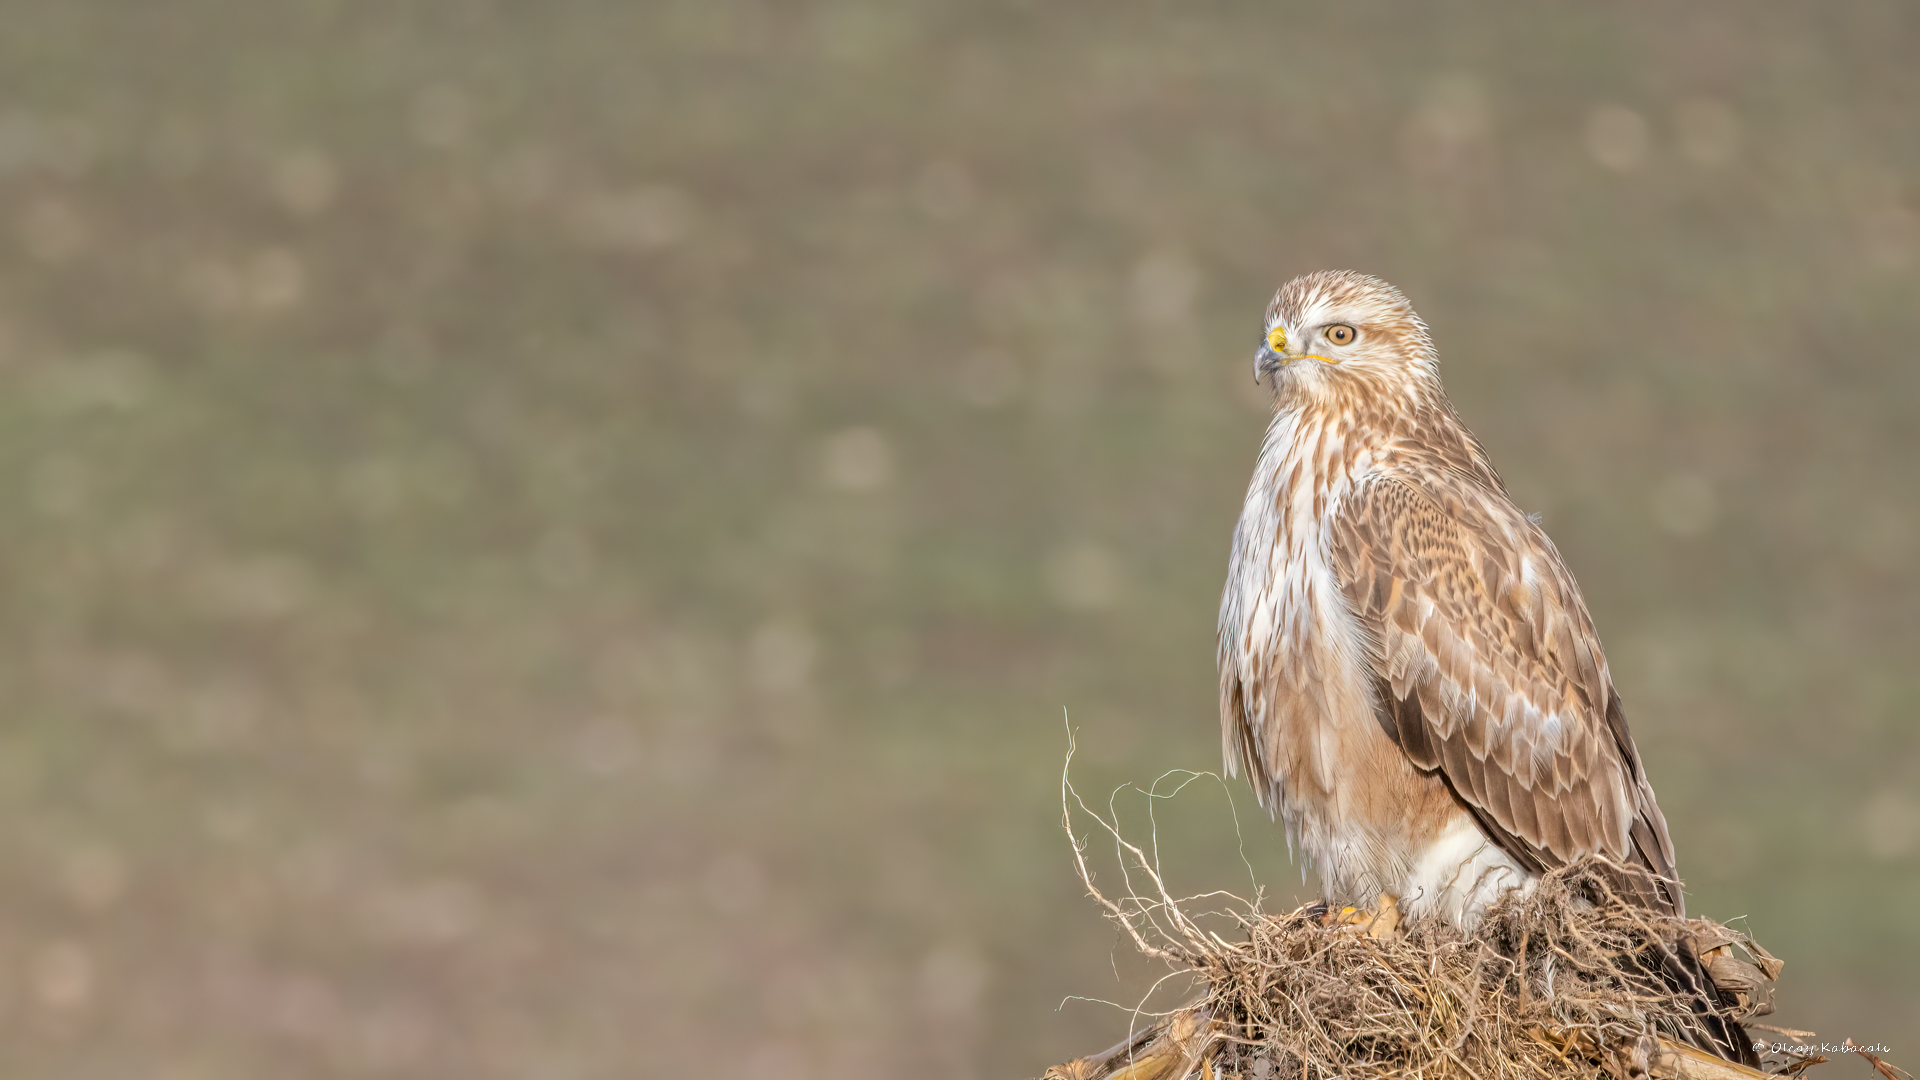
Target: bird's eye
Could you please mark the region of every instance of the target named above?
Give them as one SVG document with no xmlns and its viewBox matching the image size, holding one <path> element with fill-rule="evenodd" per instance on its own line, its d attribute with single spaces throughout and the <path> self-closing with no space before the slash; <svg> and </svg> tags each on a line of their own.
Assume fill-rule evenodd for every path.
<svg viewBox="0 0 1920 1080">
<path fill-rule="evenodd" d="M 1266 340 L 1270 348 L 1277 353 L 1285 350 L 1287 339 L 1284 328 L 1280 326 L 1275 326 L 1268 332 Z"/>
<path fill-rule="evenodd" d="M 1342 324 L 1329 327 L 1325 332 L 1325 336 L 1332 344 L 1342 346 L 1350 344 L 1357 338 L 1357 332 L 1353 327 Z"/>
</svg>

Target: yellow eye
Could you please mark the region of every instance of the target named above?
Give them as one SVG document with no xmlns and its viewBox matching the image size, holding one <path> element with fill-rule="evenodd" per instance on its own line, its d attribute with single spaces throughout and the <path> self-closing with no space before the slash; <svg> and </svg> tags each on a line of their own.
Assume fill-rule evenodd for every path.
<svg viewBox="0 0 1920 1080">
<path fill-rule="evenodd" d="M 1325 336 L 1331 343 L 1341 346 L 1350 344 L 1357 338 L 1357 332 L 1353 327 L 1342 324 L 1330 327 L 1325 331 Z"/>
<path fill-rule="evenodd" d="M 1267 343 L 1274 352 L 1283 352 L 1286 346 L 1287 339 L 1284 327 L 1276 326 L 1267 333 Z"/>
</svg>

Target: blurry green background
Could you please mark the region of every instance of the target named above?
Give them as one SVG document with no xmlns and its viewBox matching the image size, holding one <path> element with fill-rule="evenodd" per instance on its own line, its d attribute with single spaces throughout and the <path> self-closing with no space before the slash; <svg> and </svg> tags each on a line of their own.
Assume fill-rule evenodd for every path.
<svg viewBox="0 0 1920 1080">
<path fill-rule="evenodd" d="M 1779 1022 L 1920 1053 L 1920 731 L 1919 570 L 1920 13 L 1904 2 L 1567 5 L 935 2 L 3 2 L 0 18 L 0 1073 L 42 1077 L 1018 1077 L 1117 1040 L 1126 1015 L 1068 995 L 1135 1001 L 1150 977 L 1072 878 L 1056 786 L 1071 713 L 1085 792 L 1218 763 L 1212 628 L 1230 531 L 1265 417 L 1248 365 L 1270 291 L 1299 271 L 1352 266 L 1399 283 L 1433 326 L 1452 396 L 1583 582 L 1701 913 L 1738 916 L 1788 961 Z M 1204 783 L 1163 808 L 1160 839 L 1177 888 L 1247 887 L 1221 787 Z M 1278 905 L 1301 895 L 1281 837 L 1235 785 L 1249 858 Z"/>
</svg>

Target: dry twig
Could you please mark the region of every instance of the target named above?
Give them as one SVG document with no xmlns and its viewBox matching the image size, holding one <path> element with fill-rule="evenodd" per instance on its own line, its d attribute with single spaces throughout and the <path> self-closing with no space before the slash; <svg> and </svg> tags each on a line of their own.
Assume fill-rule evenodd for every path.
<svg viewBox="0 0 1920 1080">
<path fill-rule="evenodd" d="M 1316 907 L 1270 916 L 1243 899 L 1227 897 L 1245 940 L 1229 940 L 1191 918 L 1160 873 L 1157 857 L 1125 839 L 1115 818 L 1088 809 L 1063 771 L 1061 811 L 1071 838 L 1077 818 L 1089 818 L 1114 844 L 1124 892 L 1112 898 L 1095 885 L 1084 840 L 1073 838 L 1075 866 L 1089 893 L 1143 953 L 1200 982 L 1205 994 L 1184 1008 L 1148 1013 L 1144 1002 L 1133 1013 L 1154 1021 L 1111 1050 L 1049 1070 L 1049 1080 L 1171 1080 L 1199 1075 L 1216 1080 L 1396 1080 L 1405 1076 L 1428 1080 L 1646 1080 L 1732 1080 L 1765 1076 L 1690 1046 L 1704 1040 L 1706 1011 L 1739 1021 L 1771 1009 L 1766 995 L 1781 964 L 1746 935 L 1716 923 L 1660 915 L 1630 902 L 1633 868 L 1594 858 L 1547 874 L 1529 892 L 1512 894 L 1490 909 L 1470 934 L 1436 919 L 1399 922 L 1399 911 L 1326 913 Z M 1672 983 L 1672 957 L 1685 948 L 1716 972 L 1745 980 L 1741 995 L 1710 1003 Z M 1813 1062 L 1790 1054 L 1775 1067 L 1796 1073 Z"/>
</svg>

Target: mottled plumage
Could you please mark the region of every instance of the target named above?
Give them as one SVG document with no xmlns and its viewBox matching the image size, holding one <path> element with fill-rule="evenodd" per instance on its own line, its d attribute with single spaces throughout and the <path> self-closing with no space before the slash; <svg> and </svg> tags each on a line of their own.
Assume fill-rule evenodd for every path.
<svg viewBox="0 0 1920 1080">
<path fill-rule="evenodd" d="M 1579 856 L 1598 852 L 1673 878 L 1672 843 L 1622 716 L 1600 644 L 1575 582 L 1542 529 L 1513 505 L 1486 455 L 1443 396 L 1428 332 L 1397 290 L 1361 275 L 1322 273 L 1295 280 L 1276 295 L 1267 320 L 1290 344 L 1262 349 L 1261 365 L 1273 378 L 1276 408 L 1236 534 L 1220 625 L 1221 704 L 1229 769 L 1246 766 L 1261 803 L 1282 815 L 1335 900 L 1393 894 L 1414 913 L 1431 908 L 1468 923 L 1500 892 Z M 1678 912 L 1679 892 L 1647 899 Z"/>
<path fill-rule="evenodd" d="M 1324 271 L 1291 281 L 1273 297 L 1254 374 L 1272 378 L 1275 408 L 1236 529 L 1219 624 L 1220 703 L 1227 768 L 1247 771 L 1260 804 L 1281 817 L 1332 901 L 1370 902 L 1386 892 L 1413 916 L 1434 911 L 1467 926 L 1504 890 L 1527 887 L 1544 870 L 1596 852 L 1639 870 L 1640 901 L 1657 910 L 1684 914 L 1672 843 L 1615 693 L 1604 652 L 1576 583 L 1543 529 L 1513 504 L 1491 462 L 1443 393 L 1428 330 L 1399 292 L 1377 278 Z"/>
</svg>

